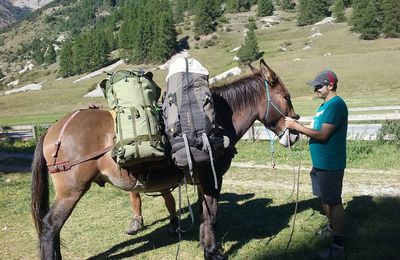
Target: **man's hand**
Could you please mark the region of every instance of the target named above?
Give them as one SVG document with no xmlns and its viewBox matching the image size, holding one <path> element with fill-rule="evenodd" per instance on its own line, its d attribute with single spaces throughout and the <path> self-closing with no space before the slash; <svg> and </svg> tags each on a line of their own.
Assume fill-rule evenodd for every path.
<svg viewBox="0 0 400 260">
<path fill-rule="evenodd" d="M 290 129 L 297 130 L 298 132 L 300 124 L 297 120 L 296 120 L 292 118 L 288 117 L 285 117 L 285 123 L 287 128 Z"/>
</svg>

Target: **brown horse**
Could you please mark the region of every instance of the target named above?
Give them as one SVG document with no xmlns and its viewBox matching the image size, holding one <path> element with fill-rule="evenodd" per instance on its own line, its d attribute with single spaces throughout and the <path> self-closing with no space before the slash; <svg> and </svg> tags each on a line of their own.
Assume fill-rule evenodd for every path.
<svg viewBox="0 0 400 260">
<path fill-rule="evenodd" d="M 177 170 L 171 161 L 154 162 L 130 169 L 121 169 L 111 157 L 111 152 L 105 152 L 104 148 L 112 146 L 114 134 L 113 118 L 108 111 L 88 109 L 66 116 L 53 125 L 46 134 L 42 136 L 36 148 L 32 168 L 32 213 L 38 234 L 39 239 L 40 255 L 41 259 L 61 259 L 60 240 L 60 230 L 72 212 L 77 203 L 94 182 L 102 186 L 107 183 L 128 191 L 148 192 L 165 190 L 178 185 L 179 175 Z M 289 93 L 279 77 L 261 60 L 259 70 L 252 68 L 253 74 L 226 85 L 212 89 L 212 95 L 215 107 L 217 120 L 230 140 L 230 144 L 222 158 L 218 158 L 215 164 L 217 175 L 218 189 L 215 189 L 214 177 L 209 167 L 197 170 L 197 176 L 202 207 L 200 231 L 200 241 L 206 259 L 221 259 L 225 257 L 218 249 L 215 229 L 218 199 L 221 190 L 223 174 L 227 171 L 236 152 L 235 145 L 256 120 L 260 121 L 280 137 L 280 143 L 286 146 L 291 145 L 297 140 L 297 133 L 287 134 L 284 117 L 288 116 L 299 119 L 292 106 Z M 53 205 L 49 209 L 48 172 L 52 165 L 65 161 L 77 159 L 103 149 L 103 152 L 73 166 L 57 170 L 51 176 L 55 190 L 55 199 Z"/>
</svg>

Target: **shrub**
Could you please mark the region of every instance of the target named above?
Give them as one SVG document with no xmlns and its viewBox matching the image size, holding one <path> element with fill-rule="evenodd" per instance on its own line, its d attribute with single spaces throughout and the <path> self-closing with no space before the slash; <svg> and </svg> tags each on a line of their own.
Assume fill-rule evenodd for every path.
<svg viewBox="0 0 400 260">
<path fill-rule="evenodd" d="M 250 22 L 244 26 L 246 27 L 246 28 L 250 30 L 256 30 L 257 28 L 257 26 L 255 22 L 253 21 L 251 22 Z"/>
<path fill-rule="evenodd" d="M 222 16 L 218 18 L 219 23 L 229 23 L 229 20 L 226 16 Z"/>
<path fill-rule="evenodd" d="M 398 145 L 400 145 L 400 121 L 391 120 L 387 120 L 389 121 L 385 121 L 382 125 L 382 127 L 379 131 L 377 137 L 380 142 L 388 141 L 389 142 L 393 142 Z"/>
<path fill-rule="evenodd" d="M 347 145 L 347 157 L 348 162 L 352 162 L 358 160 L 368 158 L 368 156 L 373 150 L 373 146 L 374 144 L 370 142 L 366 142 L 361 140 L 357 140 L 355 141 L 349 141 Z"/>
<path fill-rule="evenodd" d="M 255 22 L 256 20 L 254 16 L 250 16 L 249 18 L 248 16 L 248 22 Z"/>
<path fill-rule="evenodd" d="M 38 142 L 39 138 L 47 131 L 48 127 L 49 126 L 41 125 L 36 125 L 34 126 L 35 132 L 35 141 Z"/>
</svg>

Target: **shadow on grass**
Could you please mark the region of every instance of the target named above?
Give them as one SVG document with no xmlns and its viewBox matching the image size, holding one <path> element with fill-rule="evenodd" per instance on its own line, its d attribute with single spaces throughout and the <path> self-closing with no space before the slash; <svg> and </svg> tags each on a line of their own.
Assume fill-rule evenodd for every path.
<svg viewBox="0 0 400 260">
<path fill-rule="evenodd" d="M 347 259 L 396 259 L 400 254 L 399 246 L 400 242 L 400 198 L 360 196 L 348 201 L 346 209 L 348 232 L 345 241 Z M 239 195 L 231 193 L 223 193 L 220 198 L 218 228 L 218 242 L 225 235 L 224 240 L 234 242 L 226 253 L 230 255 L 234 254 L 253 239 L 263 239 L 271 237 L 263 247 L 268 247 L 268 243 L 278 234 L 287 227 L 293 214 L 294 202 L 276 206 L 270 206 L 272 200 L 267 198 L 253 199 L 254 193 Z M 131 257 L 150 250 L 176 244 L 178 240 L 176 237 L 167 237 L 168 226 L 166 225 L 141 237 L 137 237 L 115 245 L 109 249 L 88 259 L 122 259 Z M 254 256 L 254 259 L 311 259 L 314 252 L 320 250 L 322 245 L 326 245 L 326 241 L 302 246 L 292 249 L 287 254 L 283 245 L 281 252 L 269 253 L 265 250 Z M 298 212 L 312 208 L 316 210 L 321 209 L 318 199 L 299 200 Z M 196 220 L 192 230 L 182 235 L 182 239 L 188 241 L 198 241 L 198 214 L 195 214 Z M 117 253 L 127 247 L 138 243 L 143 243 L 136 248 Z M 186 226 L 191 222 L 187 217 L 182 224 Z M 197 202 L 193 207 L 197 208 Z"/>
</svg>

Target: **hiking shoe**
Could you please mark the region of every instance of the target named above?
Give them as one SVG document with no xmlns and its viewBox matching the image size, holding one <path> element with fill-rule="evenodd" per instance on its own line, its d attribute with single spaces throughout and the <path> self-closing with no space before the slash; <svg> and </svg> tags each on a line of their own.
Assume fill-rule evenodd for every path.
<svg viewBox="0 0 400 260">
<path fill-rule="evenodd" d="M 331 238 L 333 235 L 333 231 L 329 224 L 325 226 L 320 230 L 316 232 L 316 234 L 318 237 L 325 238 Z"/>
<path fill-rule="evenodd" d="M 178 229 L 179 227 L 178 220 L 177 216 L 173 216 L 171 217 L 170 218 L 170 222 L 168 231 L 171 236 L 174 236 L 178 234 Z"/>
<path fill-rule="evenodd" d="M 143 218 L 140 216 L 135 216 L 131 221 L 131 222 L 127 231 L 126 230 L 126 234 L 131 235 L 135 235 L 145 229 L 143 222 Z"/>
<path fill-rule="evenodd" d="M 333 244 L 330 247 L 323 251 L 317 254 L 317 258 L 320 259 L 335 260 L 339 260 L 344 259 L 344 248 L 340 246 Z"/>
</svg>

